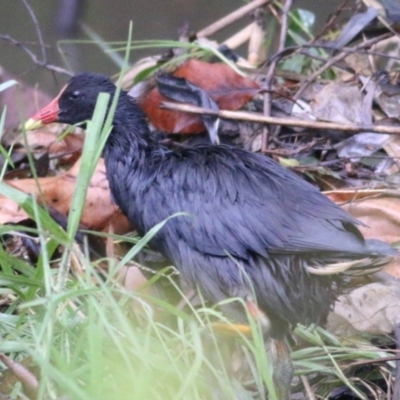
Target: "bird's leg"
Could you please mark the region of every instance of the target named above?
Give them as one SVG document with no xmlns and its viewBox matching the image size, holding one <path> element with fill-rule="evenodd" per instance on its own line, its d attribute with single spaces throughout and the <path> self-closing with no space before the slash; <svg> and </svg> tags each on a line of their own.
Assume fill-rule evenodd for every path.
<svg viewBox="0 0 400 400">
<path fill-rule="evenodd" d="M 287 345 L 284 340 L 280 340 L 272 339 L 269 336 L 270 344 L 267 350 L 271 355 L 272 362 L 273 366 L 273 379 L 278 400 L 290 400 L 290 390 L 291 382 L 293 378 L 293 365 L 291 359 L 289 350 Z"/>
<path fill-rule="evenodd" d="M 288 347 L 285 341 L 273 339 L 270 335 L 270 321 L 268 317 L 257 305 L 252 299 L 248 298 L 246 300 L 247 308 L 254 319 L 260 321 L 263 330 L 265 347 L 271 361 L 273 369 L 273 380 L 278 400 L 290 400 L 290 387 L 293 376 L 293 367 Z"/>
</svg>

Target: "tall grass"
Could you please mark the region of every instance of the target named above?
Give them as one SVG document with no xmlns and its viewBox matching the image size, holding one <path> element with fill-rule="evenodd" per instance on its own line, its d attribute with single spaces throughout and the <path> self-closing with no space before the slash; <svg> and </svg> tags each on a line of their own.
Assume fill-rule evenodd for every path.
<svg viewBox="0 0 400 400">
<path fill-rule="evenodd" d="M 162 222 L 141 239 L 118 264 L 113 259 L 107 260 L 110 272 L 106 279 L 89 260 L 87 249 L 81 249 L 74 242 L 87 189 L 97 160 L 111 128 L 112 114 L 107 115 L 108 95 L 100 94 L 92 120 L 88 124 L 80 172 L 65 232 L 53 219 L 46 209 L 39 206 L 32 197 L 13 188 L 4 183 L 0 183 L 0 193 L 18 203 L 36 223 L 36 228 L 10 225 L 1 226 L 1 234 L 17 237 L 29 233 L 37 236 L 41 251 L 36 266 L 9 253 L 0 246 L 0 293 L 2 301 L 0 316 L 0 351 L 16 361 L 29 359 L 38 371 L 38 399 L 56 399 L 63 395 L 76 399 L 232 399 L 240 393 L 241 399 L 253 398 L 251 391 L 263 394 L 265 385 L 270 385 L 271 378 L 264 372 L 259 375 L 254 373 L 267 362 L 258 329 L 254 329 L 254 336 L 261 347 L 257 348 L 255 342 L 243 337 L 237 342 L 218 336 L 210 327 L 210 320 L 226 320 L 217 310 L 204 307 L 189 314 L 175 305 L 147 293 L 127 291 L 116 279 L 116 275 L 162 226 Z M 240 383 L 235 376 L 231 354 L 242 353 L 245 347 L 250 373 L 247 384 Z M 74 274 L 70 266 L 77 262 L 84 274 Z M 63 245 L 62 259 L 54 259 L 55 250 Z M 12 396 L 23 396 L 23 390 L 16 388 Z M 170 278 L 172 287 L 179 292 L 175 283 Z M 162 273 L 148 285 L 154 284 Z"/>
<path fill-rule="evenodd" d="M 126 290 L 117 278 L 119 269 L 128 265 L 131 258 L 141 250 L 162 225 L 157 226 L 136 244 L 122 260 L 108 259 L 109 273 L 106 279 L 89 259 L 87 249 L 79 249 L 74 242 L 87 188 L 95 165 L 111 127 L 111 117 L 106 115 L 108 96 L 100 95 L 92 121 L 88 125 L 82 165 L 66 231 L 53 221 L 47 210 L 38 206 L 35 199 L 4 184 L 0 183 L 0 194 L 14 199 L 38 225 L 35 229 L 16 226 L 1 226 L 1 234 L 19 236 L 29 232 L 37 235 L 41 250 L 38 262 L 34 265 L 9 253 L 0 245 L 0 312 L 0 351 L 17 361 L 29 358 L 38 369 L 38 399 L 57 399 L 63 395 L 76 400 L 141 399 L 200 399 L 265 399 L 268 388 L 272 393 L 271 370 L 260 328 L 250 318 L 251 338 L 238 334 L 231 338 L 220 335 L 212 329 L 211 322 L 219 321 L 230 324 L 217 308 L 203 306 L 195 310 L 190 304 L 187 311 L 163 299 L 149 294 L 149 289 L 161 279 L 168 280 L 173 291 L 184 297 L 170 275 L 160 271 L 143 290 L 134 292 Z M 331 387 L 340 384 L 347 385 L 361 398 L 367 398 L 346 375 L 346 366 L 351 360 L 376 359 L 389 355 L 372 346 L 361 348 L 346 345 L 322 329 L 308 329 L 300 327 L 296 331 L 304 345 L 292 353 L 297 373 L 311 376 L 316 385 L 313 389 L 326 399 Z M 65 249 L 60 260 L 54 259 L 55 250 L 61 245 Z M 83 274 L 70 273 L 72 263 L 78 263 Z M 15 387 L 13 397 L 23 396 L 21 388 Z M 5 121 L 2 115 L 0 125 Z"/>
</svg>

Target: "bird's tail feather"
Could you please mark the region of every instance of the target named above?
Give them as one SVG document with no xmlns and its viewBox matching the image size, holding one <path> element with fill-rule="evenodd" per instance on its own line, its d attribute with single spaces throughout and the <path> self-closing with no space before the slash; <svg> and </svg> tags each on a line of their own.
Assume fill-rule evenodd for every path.
<svg viewBox="0 0 400 400">
<path fill-rule="evenodd" d="M 343 274 L 351 276 L 360 276 L 364 275 L 371 274 L 378 272 L 387 264 L 394 258 L 389 256 L 387 257 L 368 257 L 361 259 L 342 262 L 333 263 L 319 266 L 315 267 L 308 266 L 308 270 L 311 274 L 325 276 L 323 275 L 328 275 Z"/>
</svg>

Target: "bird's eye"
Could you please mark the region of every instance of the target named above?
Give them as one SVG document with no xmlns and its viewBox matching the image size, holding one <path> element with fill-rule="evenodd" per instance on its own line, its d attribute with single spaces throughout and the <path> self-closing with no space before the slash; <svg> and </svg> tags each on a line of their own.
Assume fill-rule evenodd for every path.
<svg viewBox="0 0 400 400">
<path fill-rule="evenodd" d="M 81 98 L 81 93 L 78 89 L 77 91 L 72 92 L 69 94 L 69 98 L 72 100 L 76 100 L 80 98 Z"/>
</svg>

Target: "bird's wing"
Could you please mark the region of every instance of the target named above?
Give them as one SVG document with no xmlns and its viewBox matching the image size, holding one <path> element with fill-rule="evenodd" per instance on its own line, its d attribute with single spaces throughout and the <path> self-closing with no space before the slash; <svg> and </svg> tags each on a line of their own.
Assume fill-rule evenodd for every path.
<svg viewBox="0 0 400 400">
<path fill-rule="evenodd" d="M 348 253 L 361 253 L 365 243 L 363 237 L 355 226 L 356 220 L 333 203 L 312 186 L 290 171 L 281 167 L 269 158 L 224 146 L 220 146 L 206 151 L 198 149 L 188 150 L 179 154 L 172 153 L 162 161 L 162 169 L 157 170 L 151 185 L 146 188 L 146 206 L 140 212 L 147 224 L 154 224 L 177 212 L 185 212 L 190 216 L 180 216 L 169 221 L 166 226 L 165 235 L 174 235 L 189 246 L 207 254 L 221 256 L 228 254 L 245 258 L 251 253 L 266 256 L 271 253 L 335 252 Z"/>
</svg>

